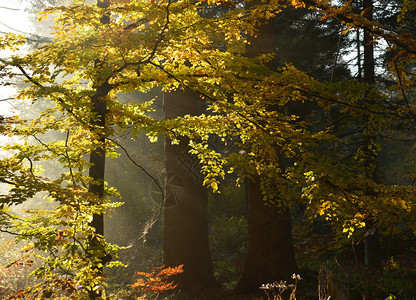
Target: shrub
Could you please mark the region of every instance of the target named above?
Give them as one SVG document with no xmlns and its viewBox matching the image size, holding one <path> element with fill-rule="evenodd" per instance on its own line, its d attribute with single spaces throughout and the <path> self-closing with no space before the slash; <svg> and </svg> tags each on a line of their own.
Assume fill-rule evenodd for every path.
<svg viewBox="0 0 416 300">
<path fill-rule="evenodd" d="M 183 272 L 183 265 L 176 267 L 169 267 L 165 268 L 164 266 L 154 268 L 150 273 L 142 272 L 138 272 L 134 275 L 139 278 L 131 285 L 135 295 L 142 295 L 137 299 L 144 299 L 148 297 L 148 293 L 155 295 L 157 295 L 174 289 L 178 286 L 173 281 L 169 281 L 169 277 L 179 274 Z"/>
</svg>

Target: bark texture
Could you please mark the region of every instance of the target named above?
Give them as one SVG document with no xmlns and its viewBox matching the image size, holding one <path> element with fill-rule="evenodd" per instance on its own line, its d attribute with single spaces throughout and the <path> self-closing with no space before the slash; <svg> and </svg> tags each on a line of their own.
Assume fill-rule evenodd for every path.
<svg viewBox="0 0 416 300">
<path fill-rule="evenodd" d="M 280 209 L 266 205 L 260 187 L 259 181 L 254 182 L 250 181 L 248 184 L 248 251 L 244 267 L 243 274 L 236 289 L 237 292 L 243 294 L 254 292 L 258 292 L 261 285 L 265 283 L 270 283 L 281 280 L 289 280 L 291 275 L 297 270 L 293 246 L 291 218 L 290 212 L 288 208 Z"/>
</svg>

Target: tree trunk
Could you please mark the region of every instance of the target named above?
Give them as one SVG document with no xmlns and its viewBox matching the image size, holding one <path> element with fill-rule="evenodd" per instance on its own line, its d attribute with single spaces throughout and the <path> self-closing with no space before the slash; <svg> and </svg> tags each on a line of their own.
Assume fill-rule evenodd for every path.
<svg viewBox="0 0 416 300">
<path fill-rule="evenodd" d="M 91 166 L 89 169 L 89 176 L 94 182 L 90 183 L 88 191 L 96 195 L 100 199 L 102 199 L 104 195 L 104 184 L 105 164 L 106 160 L 105 153 L 105 140 L 106 106 L 106 102 L 105 98 L 111 89 L 111 87 L 108 83 L 104 83 L 97 87 L 96 94 L 91 97 L 93 118 L 91 120 L 92 129 L 99 131 L 98 138 L 100 145 L 90 153 L 90 160 Z M 106 254 L 103 247 L 96 237 L 90 236 L 89 248 L 99 250 L 99 258 L 102 265 L 96 267 L 98 274 L 102 274 L 104 265 L 112 259 L 111 255 Z M 97 235 L 104 236 L 104 216 L 101 214 L 93 214 L 93 218 L 89 225 L 95 229 L 95 234 Z M 98 299 L 101 295 L 101 291 L 90 290 L 89 295 L 90 299 Z"/>
<path fill-rule="evenodd" d="M 97 139 L 100 145 L 90 153 L 90 160 L 91 166 L 89 169 L 89 176 L 93 181 L 89 186 L 88 191 L 96 195 L 99 199 L 103 199 L 104 193 L 105 165 L 106 160 L 105 151 L 105 140 L 106 136 L 105 129 L 106 124 L 107 104 L 106 97 L 113 87 L 106 81 L 96 86 L 96 93 L 91 97 L 92 111 L 93 116 L 90 122 L 92 129 L 100 132 Z M 95 236 L 89 236 L 89 249 L 99 249 L 99 259 L 101 266 L 96 265 L 95 269 L 98 274 L 102 274 L 104 265 L 112 259 L 111 255 L 105 253 L 103 246 Z M 95 229 L 95 234 L 104 237 L 104 218 L 103 214 L 93 214 L 92 219 L 89 225 Z M 93 300 L 96 299 L 101 298 L 101 290 L 94 291 L 92 288 L 89 292 L 89 298 Z M 108 7 L 110 2 L 106 0 L 104 1 L 97 0 L 97 7 Z M 95 67 L 98 68 L 99 59 L 95 60 Z"/>
<path fill-rule="evenodd" d="M 101 145 L 90 153 L 90 160 L 91 166 L 89 169 L 89 177 L 91 177 L 94 182 L 89 185 L 88 191 L 94 194 L 98 196 L 96 197 L 102 198 L 104 193 L 104 189 L 105 157 L 105 150 L 104 146 L 105 140 L 105 136 L 102 134 L 100 134 L 98 140 Z M 91 99 L 93 108 L 92 113 L 96 115 L 95 119 L 91 121 L 91 126 L 99 128 L 104 128 L 105 124 L 106 114 L 106 101 L 100 97 L 95 94 Z M 94 214 L 93 219 L 90 224 L 95 230 L 96 234 L 103 235 L 104 233 L 104 223 L 102 214 Z"/>
<path fill-rule="evenodd" d="M 236 291 L 243 294 L 259 291 L 259 287 L 264 283 L 270 283 L 281 280 L 288 280 L 293 273 L 297 270 L 293 247 L 291 217 L 288 207 L 283 209 L 265 205 L 260 187 L 259 180 L 248 182 L 248 251 L 244 267 L 243 274 L 237 286 Z"/>
<path fill-rule="evenodd" d="M 364 30 L 364 36 L 363 40 L 364 46 L 364 60 L 363 64 L 364 72 L 364 81 L 371 84 L 375 84 L 375 73 L 374 52 L 373 39 L 368 30 Z M 363 10 L 366 11 L 364 15 L 368 20 L 373 21 L 373 0 L 363 0 Z"/>
<path fill-rule="evenodd" d="M 365 227 L 366 231 L 364 243 L 365 251 L 365 264 L 370 267 L 378 269 L 381 263 L 380 258 L 379 236 L 378 233 L 377 224 L 369 216 L 365 221 Z M 375 73 L 374 50 L 373 41 L 372 37 L 367 30 L 364 30 L 364 36 L 363 40 L 364 46 L 364 64 L 363 62 L 364 74 L 363 81 L 370 84 L 375 84 Z M 376 181 L 377 181 L 376 167 L 377 163 L 377 155 L 369 150 L 366 159 L 366 172 L 368 177 Z M 363 0 L 363 10 L 367 12 L 363 15 L 369 20 L 373 20 L 373 0 Z M 370 132 L 366 138 L 369 145 L 376 141 L 376 132 L 369 130 Z M 366 122 L 365 126 L 368 127 L 368 116 L 365 121 Z"/>
<path fill-rule="evenodd" d="M 290 210 L 286 207 L 282 208 L 278 208 L 266 205 L 260 186 L 260 178 L 254 181 L 249 181 L 248 186 L 248 250 L 243 272 L 242 276 L 236 288 L 236 292 L 243 294 L 259 291 L 259 287 L 264 283 L 268 283 L 281 280 L 288 280 L 297 269 L 294 253 Z M 277 27 L 274 21 L 270 20 L 267 24 L 261 26 L 257 36 L 247 48 L 247 56 L 256 56 L 263 53 L 274 53 L 277 47 L 276 36 Z M 277 67 L 276 61 L 271 61 L 268 66 L 273 70 Z"/>
<path fill-rule="evenodd" d="M 170 267 L 184 264 L 184 272 L 175 278 L 181 290 L 188 290 L 216 286 L 216 282 L 213 275 L 208 239 L 207 194 L 206 188 L 202 186 L 202 179 L 198 159 L 188 153 L 189 147 L 186 141 L 182 141 L 177 145 L 172 145 L 169 139 L 165 139 L 165 157 L 166 179 L 164 188 L 165 192 L 163 256 L 163 263 Z M 200 100 L 197 94 L 189 92 L 173 92 L 164 95 L 164 112 L 165 118 L 172 118 L 186 114 L 197 115 Z"/>
</svg>

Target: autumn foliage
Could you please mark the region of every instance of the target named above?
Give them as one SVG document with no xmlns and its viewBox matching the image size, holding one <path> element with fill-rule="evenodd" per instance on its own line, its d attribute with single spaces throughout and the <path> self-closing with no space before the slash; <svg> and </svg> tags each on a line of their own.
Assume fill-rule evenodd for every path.
<svg viewBox="0 0 416 300">
<path fill-rule="evenodd" d="M 174 276 L 183 273 L 183 264 L 176 267 L 166 267 L 162 266 L 154 268 L 151 272 L 138 272 L 134 275 L 138 278 L 136 282 L 132 284 L 132 289 L 138 291 L 146 291 L 151 292 L 157 294 L 165 292 L 174 289 L 178 286 L 173 281 L 169 281 L 171 276 Z"/>
<path fill-rule="evenodd" d="M 26 86 L 17 85 L 16 102 L 47 104 L 37 116 L 0 117 L 0 135 L 14 138 L 20 142 L 0 147 L 9 155 L 0 159 L 0 183 L 6 187 L 0 196 L 0 231 L 16 236 L 16 241 L 31 245 L 40 265 L 30 274 L 37 284 L 24 291 L 6 280 L 20 275 L 21 260 L 4 256 L 14 267 L 0 270 L 0 293 L 18 290 L 28 299 L 29 293 L 55 299 L 66 296 L 76 299 L 105 296 L 108 290 L 108 281 L 102 270 L 125 265 L 116 258 L 121 246 L 108 243 L 95 224 L 96 216 L 109 215 L 123 203 L 112 201 L 121 197 L 117 188 L 89 172 L 96 164 L 86 159 L 93 155 L 117 159 L 125 136 L 138 140 L 144 132 L 152 143 L 163 135 L 175 144 L 188 139 L 191 153 L 201 165 L 204 185 L 217 194 L 230 175 L 238 186 L 250 179 L 261 178 L 261 193 L 270 205 L 302 207 L 307 222 L 328 227 L 325 238 L 339 236 L 338 249 L 351 241 L 361 241 L 376 231 L 367 231 L 368 224 L 375 223 L 382 237 L 390 238 L 401 235 L 415 241 L 416 221 L 415 185 L 413 144 L 391 158 L 390 151 L 401 140 L 414 143 L 416 110 L 415 85 L 416 39 L 405 21 L 414 6 L 414 0 L 398 4 L 396 30 L 366 17 L 366 11 L 352 6 L 353 0 L 342 3 L 319 0 L 261 1 L 256 5 L 245 7 L 238 1 L 218 0 L 162 0 L 98 1 L 98 5 L 92 1 L 74 0 L 69 5 L 47 8 L 39 18 L 54 17 L 54 40 L 26 54 L 14 54 L 7 58 L 0 58 L 0 85 L 14 85 L 9 79 L 24 79 Z M 259 27 L 290 7 L 302 9 L 306 7 L 314 13 L 306 17 L 320 22 L 334 20 L 339 22 L 337 32 L 343 35 L 355 30 L 368 32 L 386 53 L 384 87 L 355 79 L 339 81 L 324 81 L 296 68 L 294 63 L 286 62 L 271 70 L 267 65 L 275 56 L 265 52 L 255 57 L 245 55 L 251 37 L 259 36 Z M 153 117 L 155 102 L 120 101 L 120 95 L 133 92 L 150 93 L 156 88 L 166 92 L 185 90 L 195 92 L 206 101 L 206 114 L 161 120 Z M 171 277 L 183 272 L 182 266 L 167 268 L 161 266 L 148 273 L 137 272 L 137 281 L 130 287 L 136 292 L 162 293 L 177 288 Z M 0 50 L 23 50 L 26 39 L 22 35 L 8 34 L 0 37 Z M 217 151 L 210 143 L 210 138 L 218 138 L 225 146 L 233 144 L 241 151 Z M 207 10 L 226 6 L 228 13 L 206 18 Z M 48 164 L 60 164 L 62 172 L 53 176 L 46 171 Z M 46 205 L 23 211 L 21 205 L 29 202 Z M 389 268 L 393 269 L 399 259 L 390 259 Z M 396 180 L 393 175 L 397 170 L 402 178 Z M 61 134 L 57 140 L 49 137 L 56 133 Z M 32 258 L 24 256 L 26 265 Z M 98 192 L 93 188 L 98 186 L 104 190 Z M 412 178 L 411 185 L 403 179 Z M 110 264 L 105 258 L 114 257 Z M 110 19 L 104 24 L 103 16 Z"/>
</svg>

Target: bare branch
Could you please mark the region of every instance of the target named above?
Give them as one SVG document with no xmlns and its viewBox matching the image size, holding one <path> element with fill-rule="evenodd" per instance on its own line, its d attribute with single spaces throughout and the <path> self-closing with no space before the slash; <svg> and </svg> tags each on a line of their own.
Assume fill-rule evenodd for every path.
<svg viewBox="0 0 416 300">
<path fill-rule="evenodd" d="M 12 185 L 17 185 L 17 184 L 6 179 L 0 179 L 0 183 L 4 183 Z"/>
<path fill-rule="evenodd" d="M 76 181 L 73 172 L 73 170 L 70 157 L 68 151 L 68 142 L 70 135 L 70 130 L 67 130 L 66 134 L 65 145 L 65 153 L 64 157 L 66 158 L 68 162 L 68 166 L 70 173 L 70 174 L 74 188 L 76 185 Z"/>
<path fill-rule="evenodd" d="M 21 11 L 21 9 L 7 7 L 1 6 L 0 5 L 0 9 L 3 9 L 17 11 Z"/>
<path fill-rule="evenodd" d="M 9 26 L 6 24 L 0 21 L 0 24 L 9 29 L 13 31 L 24 35 L 27 36 L 27 40 L 35 42 L 52 42 L 52 39 L 47 37 L 41 36 L 31 33 L 19 30 Z M 7 32 L 0 31 L 0 33 L 5 34 L 7 34 Z"/>
<path fill-rule="evenodd" d="M 116 141 L 108 137 L 106 137 L 106 139 L 112 142 L 122 149 L 125 153 L 128 158 L 133 164 L 139 168 L 148 176 L 152 179 L 160 190 L 163 198 L 164 200 L 164 193 L 163 189 L 160 185 L 158 181 L 147 171 L 132 158 L 126 148 Z"/>
<path fill-rule="evenodd" d="M 44 86 L 31 77 L 23 68 L 22 66 L 18 65 L 17 66 L 17 67 L 26 78 L 31 82 L 37 86 L 44 88 Z"/>
<path fill-rule="evenodd" d="M 168 28 L 170 21 L 170 13 L 169 8 L 172 2 L 169 0 L 167 5 L 165 9 L 166 9 L 166 21 L 159 35 L 159 37 L 156 41 L 152 51 L 148 58 L 144 61 L 150 61 L 154 56 L 157 50 L 160 43 L 162 42 L 165 35 L 165 33 Z"/>
</svg>

